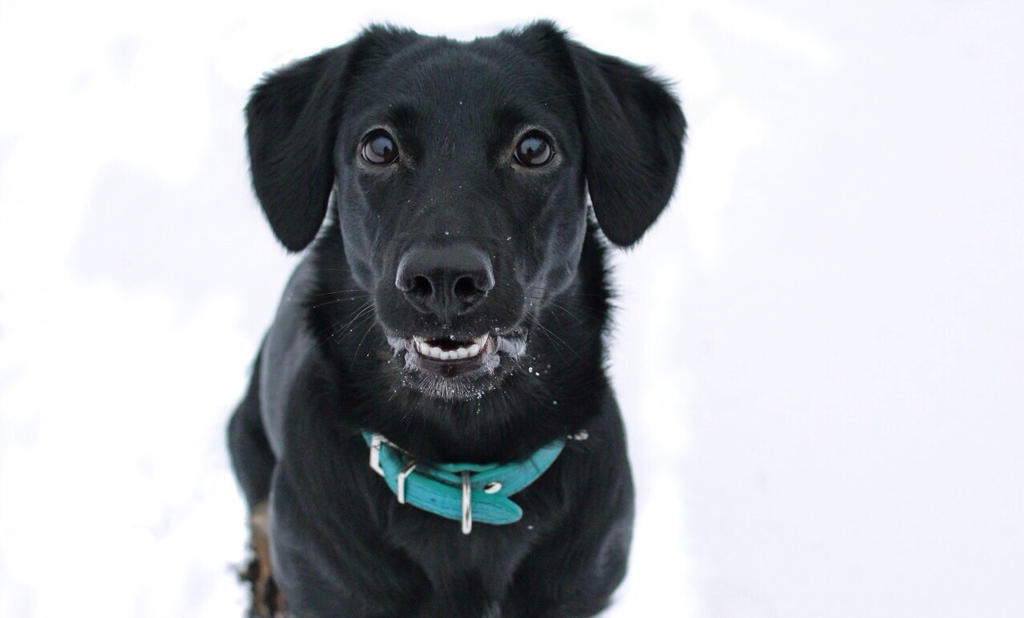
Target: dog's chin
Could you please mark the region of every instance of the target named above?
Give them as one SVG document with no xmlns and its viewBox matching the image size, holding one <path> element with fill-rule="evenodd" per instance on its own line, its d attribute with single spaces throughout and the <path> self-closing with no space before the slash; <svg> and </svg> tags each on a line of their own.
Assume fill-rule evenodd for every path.
<svg viewBox="0 0 1024 618">
<path fill-rule="evenodd" d="M 515 367 L 519 359 L 525 353 L 527 337 L 525 332 L 516 330 L 501 333 L 489 332 L 475 336 L 430 338 L 416 335 L 406 336 L 388 332 L 387 339 L 401 368 L 401 378 L 403 385 L 430 397 L 446 400 L 466 400 L 480 397 L 499 386 L 503 380 Z"/>
</svg>

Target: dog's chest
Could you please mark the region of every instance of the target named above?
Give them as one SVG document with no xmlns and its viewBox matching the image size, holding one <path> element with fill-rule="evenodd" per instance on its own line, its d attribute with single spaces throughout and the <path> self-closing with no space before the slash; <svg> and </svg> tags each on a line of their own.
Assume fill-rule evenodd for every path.
<svg viewBox="0 0 1024 618">
<path fill-rule="evenodd" d="M 445 519 L 410 506 L 395 504 L 390 508 L 387 537 L 394 545 L 403 549 L 424 571 L 434 584 L 443 586 L 446 582 L 468 576 L 476 578 L 487 588 L 504 588 L 509 582 L 517 567 L 531 551 L 547 528 L 538 513 L 526 513 L 520 522 L 504 525 L 474 524 L 471 534 L 463 534 L 459 522 Z"/>
</svg>

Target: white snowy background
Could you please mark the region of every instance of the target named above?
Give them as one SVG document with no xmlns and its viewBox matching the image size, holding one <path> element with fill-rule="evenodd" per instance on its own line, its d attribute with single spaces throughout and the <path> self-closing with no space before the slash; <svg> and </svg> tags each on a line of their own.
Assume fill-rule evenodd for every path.
<svg viewBox="0 0 1024 618">
<path fill-rule="evenodd" d="M 807 0 L 592 3 L 296 2 L 177 2 L 1 0 L 0 5 L 0 617 L 240 617 L 245 597 L 231 570 L 243 558 L 245 512 L 228 467 L 222 431 L 294 259 L 275 243 L 249 190 L 241 113 L 248 89 L 265 70 L 348 39 L 372 21 L 387 20 L 429 33 L 469 38 L 540 17 L 552 17 L 591 47 L 649 65 L 675 82 L 691 125 L 684 173 L 673 204 L 639 248 L 615 257 L 621 308 L 612 351 L 614 379 L 624 408 L 638 487 L 638 515 L 632 569 L 607 617 L 670 616 L 701 618 L 1024 617 L 1024 85 L 1024 10 L 1021 3 L 943 0 L 812 2 Z"/>
</svg>

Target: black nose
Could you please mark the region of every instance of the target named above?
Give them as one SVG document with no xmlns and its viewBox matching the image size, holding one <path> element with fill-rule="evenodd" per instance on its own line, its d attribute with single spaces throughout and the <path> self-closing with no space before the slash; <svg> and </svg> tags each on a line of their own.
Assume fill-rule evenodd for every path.
<svg viewBox="0 0 1024 618">
<path fill-rule="evenodd" d="M 397 270 L 395 284 L 404 294 L 407 300 L 418 310 L 425 313 L 432 313 L 445 320 L 467 313 L 486 296 L 487 292 L 494 287 L 494 275 L 491 261 L 486 253 L 475 247 L 463 244 L 441 247 L 420 247 L 411 249 L 402 256 Z"/>
</svg>

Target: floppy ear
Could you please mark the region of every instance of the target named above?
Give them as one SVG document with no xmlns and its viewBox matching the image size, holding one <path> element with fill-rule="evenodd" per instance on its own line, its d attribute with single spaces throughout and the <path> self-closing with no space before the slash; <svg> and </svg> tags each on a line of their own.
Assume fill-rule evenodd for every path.
<svg viewBox="0 0 1024 618">
<path fill-rule="evenodd" d="M 300 251 L 314 238 L 324 218 L 333 181 L 332 154 L 337 123 L 342 74 L 348 59 L 350 45 L 326 50 L 267 75 L 253 91 L 245 110 L 248 125 L 247 137 L 253 187 L 265 214 L 277 238 L 290 251 Z"/>
<path fill-rule="evenodd" d="M 678 102 L 662 83 L 648 75 L 644 69 L 611 56 L 600 54 L 570 41 L 568 47 L 577 74 L 582 95 L 578 107 L 584 143 L 585 173 L 597 221 L 607 238 L 617 245 L 628 246 L 637 242 L 666 206 L 672 194 L 682 157 L 686 122 Z"/>
<path fill-rule="evenodd" d="M 416 40 L 419 36 L 412 30 L 374 25 L 348 44 L 326 50 L 267 75 L 253 91 L 245 110 L 248 127 L 247 136 L 253 186 L 265 214 L 277 238 L 289 251 L 299 251 L 306 247 L 315 237 L 323 221 L 334 179 L 333 154 L 345 92 L 362 65 L 375 63 Z"/>
</svg>

